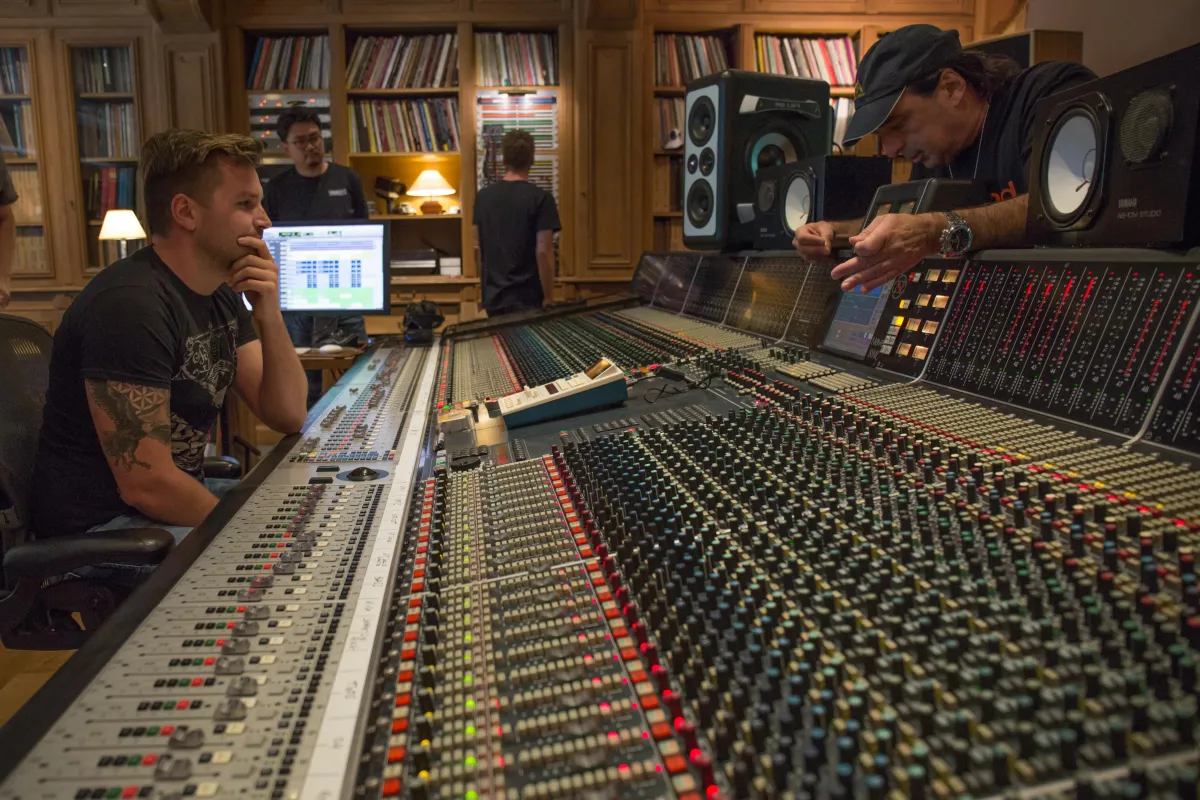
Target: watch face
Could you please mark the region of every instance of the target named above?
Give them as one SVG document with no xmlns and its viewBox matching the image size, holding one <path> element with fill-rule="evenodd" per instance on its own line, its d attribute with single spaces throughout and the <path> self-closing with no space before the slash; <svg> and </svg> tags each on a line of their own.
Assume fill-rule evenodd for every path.
<svg viewBox="0 0 1200 800">
<path fill-rule="evenodd" d="M 969 243 L 969 231 L 965 228 L 956 228 L 950 232 L 949 241 L 950 247 L 950 251 L 957 254 L 965 251 Z"/>
</svg>

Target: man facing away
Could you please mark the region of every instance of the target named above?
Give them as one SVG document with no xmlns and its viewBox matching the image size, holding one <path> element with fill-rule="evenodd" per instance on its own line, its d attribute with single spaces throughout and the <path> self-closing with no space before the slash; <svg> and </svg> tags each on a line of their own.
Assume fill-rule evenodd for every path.
<svg viewBox="0 0 1200 800">
<path fill-rule="evenodd" d="M 40 538 L 134 527 L 164 527 L 180 540 L 212 511 L 227 485 L 205 484 L 202 473 L 203 453 L 228 389 L 232 387 L 257 416 L 277 432 L 297 433 L 305 421 L 305 377 L 283 321 L 278 299 L 278 270 L 261 236 L 271 222 L 261 205 L 262 189 L 256 171 L 262 144 L 246 136 L 178 130 L 153 135 L 142 148 L 141 163 L 151 245 L 113 264 L 92 279 L 67 310 L 54 338 L 48 387 L 33 480 L 33 529 Z M 239 294 L 253 305 L 253 319 Z"/>
<path fill-rule="evenodd" d="M 555 272 L 553 242 L 553 234 L 561 228 L 557 207 L 552 195 L 529 181 L 535 151 L 533 137 L 524 130 L 513 130 L 503 136 L 501 148 L 506 170 L 504 178 L 482 189 L 475 199 L 473 219 L 477 256 L 481 269 L 483 307 L 491 317 L 539 308 L 552 301 Z"/>
<path fill-rule="evenodd" d="M 277 224 L 304 221 L 334 221 L 369 218 L 369 211 L 360 178 L 354 170 L 325 160 L 324 138 L 319 115 L 311 108 L 297 106 L 284 111 L 278 118 L 276 131 L 293 166 L 268 182 L 264 204 L 267 214 Z M 341 344 L 343 339 L 353 336 L 363 343 L 368 341 L 362 314 L 319 315 L 303 312 L 285 311 L 285 320 L 294 345 L 300 347 L 315 347 L 330 343 Z M 308 370 L 308 405 L 310 409 L 322 396 L 322 374 L 320 370 Z"/>
</svg>

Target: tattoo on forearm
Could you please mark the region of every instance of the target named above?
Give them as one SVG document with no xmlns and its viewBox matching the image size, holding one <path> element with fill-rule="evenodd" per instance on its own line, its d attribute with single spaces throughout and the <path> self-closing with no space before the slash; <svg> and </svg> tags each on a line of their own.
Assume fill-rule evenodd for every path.
<svg viewBox="0 0 1200 800">
<path fill-rule="evenodd" d="M 134 465 L 149 469 L 150 464 L 137 458 L 136 451 L 142 439 L 149 438 L 169 446 L 171 442 L 171 427 L 168 421 L 155 418 L 169 402 L 169 390 L 116 381 L 86 380 L 87 390 L 95 405 L 103 411 L 113 425 L 113 431 L 97 431 L 103 452 L 115 465 L 130 471 Z"/>
</svg>

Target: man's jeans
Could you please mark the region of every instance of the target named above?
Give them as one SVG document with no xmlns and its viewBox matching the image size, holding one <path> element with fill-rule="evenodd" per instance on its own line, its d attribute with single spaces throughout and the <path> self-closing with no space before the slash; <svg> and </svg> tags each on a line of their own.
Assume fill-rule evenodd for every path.
<svg viewBox="0 0 1200 800">
<path fill-rule="evenodd" d="M 144 565 L 105 564 L 101 565 L 82 567 L 72 572 L 71 576 L 109 582 L 135 585 L 155 570 L 154 566 Z M 142 528 L 154 528 L 164 530 L 172 534 L 178 546 L 192 529 L 186 526 L 167 526 L 141 514 L 120 515 L 108 522 L 90 528 L 87 533 Z M 206 488 L 219 499 L 240 482 L 233 479 L 207 478 L 203 482 Z"/>
</svg>

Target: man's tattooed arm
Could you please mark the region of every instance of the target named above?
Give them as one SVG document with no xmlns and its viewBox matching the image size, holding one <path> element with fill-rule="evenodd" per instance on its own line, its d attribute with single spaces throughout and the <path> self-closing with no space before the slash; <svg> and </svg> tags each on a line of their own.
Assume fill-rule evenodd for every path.
<svg viewBox="0 0 1200 800">
<path fill-rule="evenodd" d="M 151 465 L 137 456 L 138 447 L 142 440 L 147 438 L 169 447 L 171 442 L 171 427 L 169 421 L 169 390 L 118 381 L 86 380 L 86 389 L 95 408 L 93 415 L 102 449 L 114 467 L 131 470 L 135 465 L 150 470 Z"/>
</svg>

